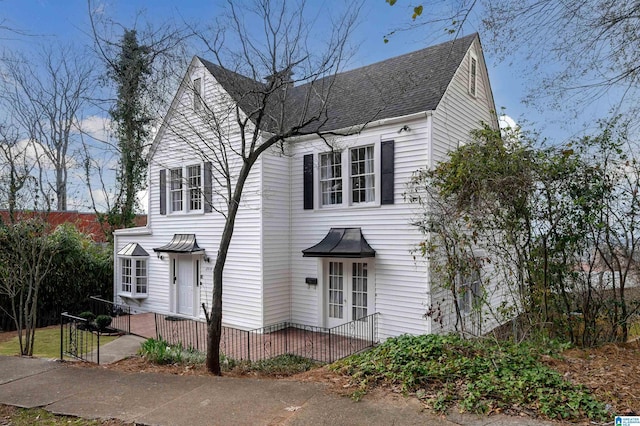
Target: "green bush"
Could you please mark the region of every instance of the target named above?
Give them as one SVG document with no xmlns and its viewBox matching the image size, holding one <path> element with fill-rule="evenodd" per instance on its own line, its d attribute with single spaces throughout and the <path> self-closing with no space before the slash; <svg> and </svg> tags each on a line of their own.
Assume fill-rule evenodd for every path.
<svg viewBox="0 0 640 426">
<path fill-rule="evenodd" d="M 103 331 L 108 327 L 111 325 L 112 319 L 109 315 L 98 315 L 95 319 L 95 324 L 98 330 Z"/>
<path fill-rule="evenodd" d="M 195 365 L 204 363 L 205 359 L 205 354 L 197 351 L 192 348 L 185 349 L 182 345 L 171 345 L 162 339 L 149 339 L 142 343 L 139 353 L 150 362 L 161 365 L 176 364 Z"/>
<path fill-rule="evenodd" d="M 91 295 L 100 295 L 107 299 L 113 297 L 113 269 L 112 248 L 94 243 L 89 237 L 81 233 L 71 224 L 59 225 L 53 232 L 46 233 L 46 238 L 42 239 L 42 244 L 46 244 L 47 250 L 46 255 L 52 259 L 52 269 L 45 277 L 39 289 L 37 318 L 40 326 L 55 323 L 63 312 L 75 313 L 85 311 L 89 308 L 88 300 Z M 10 253 L 13 249 L 10 236 L 22 232 L 25 225 L 15 224 L 0 224 L 0 253 Z M 5 309 L 9 310 L 10 300 L 6 294 L 0 294 L 0 310 Z M 6 261 L 5 274 L 14 274 L 19 266 Z M 13 326 L 0 318 L 0 327 L 4 328 Z M 32 234 L 26 233 L 22 238 L 33 238 Z M 40 220 L 41 226 L 46 228 L 46 224 Z"/>
<path fill-rule="evenodd" d="M 604 405 L 593 398 L 584 387 L 573 385 L 565 381 L 560 374 L 539 362 L 540 349 L 527 344 L 476 340 L 465 340 L 455 335 L 435 335 L 413 336 L 404 335 L 390 340 L 367 352 L 355 355 L 335 363 L 331 368 L 351 377 L 351 382 L 357 388 L 354 394 L 357 398 L 376 385 L 383 384 L 400 387 L 404 392 L 413 393 L 439 411 L 445 411 L 456 403 L 464 411 L 483 413 L 496 408 L 506 409 L 516 407 L 532 410 L 552 419 L 577 420 L 587 417 L 593 420 L 604 420 L 607 416 Z"/>
</svg>

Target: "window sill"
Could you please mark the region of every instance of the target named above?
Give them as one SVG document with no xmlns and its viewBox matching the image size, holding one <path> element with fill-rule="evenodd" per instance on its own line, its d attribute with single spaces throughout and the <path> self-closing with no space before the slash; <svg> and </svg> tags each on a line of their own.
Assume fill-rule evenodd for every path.
<svg viewBox="0 0 640 426">
<path fill-rule="evenodd" d="M 148 298 L 148 294 L 135 294 L 124 292 L 120 292 L 119 291 L 118 296 L 125 299 L 139 300 L 143 300 L 147 298 Z"/>
<path fill-rule="evenodd" d="M 335 205 L 325 205 L 314 209 L 314 211 L 338 211 L 358 209 L 377 208 L 381 207 L 381 203 L 377 203 L 361 203 L 346 205 L 347 204 Z"/>
<path fill-rule="evenodd" d="M 170 212 L 169 211 L 168 216 L 192 216 L 203 215 L 206 213 L 202 210 L 193 210 L 191 211 L 176 211 Z"/>
</svg>

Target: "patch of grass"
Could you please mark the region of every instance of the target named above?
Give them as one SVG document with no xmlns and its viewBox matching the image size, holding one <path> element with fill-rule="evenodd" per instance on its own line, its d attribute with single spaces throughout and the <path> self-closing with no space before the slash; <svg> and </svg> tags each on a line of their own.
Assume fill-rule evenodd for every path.
<svg viewBox="0 0 640 426">
<path fill-rule="evenodd" d="M 117 420 L 90 420 L 81 418 L 66 416 L 55 415 L 42 409 L 26 409 L 13 407 L 4 405 L 0 405 L 0 424 L 4 425 L 21 426 L 30 426 L 34 425 L 51 426 L 99 426 L 104 425 L 113 426 L 120 425 L 124 426 L 133 424 Z"/>
<path fill-rule="evenodd" d="M 37 329 L 35 333 L 34 348 L 33 356 L 48 358 L 59 358 L 60 354 L 60 327 L 51 327 L 49 328 Z M 17 336 L 0 344 L 0 355 L 19 355 L 20 351 L 19 341 Z M 117 338 L 117 336 L 110 336 L 102 335 L 100 338 L 100 345 L 103 346 L 107 343 Z M 97 349 L 97 339 L 94 335 L 94 347 L 89 351 Z"/>
<path fill-rule="evenodd" d="M 387 341 L 370 351 L 352 356 L 332 364 L 331 369 L 350 376 L 357 398 L 373 387 L 384 384 L 400 387 L 404 392 L 413 393 L 438 411 L 443 412 L 456 404 L 461 410 L 484 414 L 496 409 L 524 409 L 534 411 L 551 419 L 574 420 L 590 419 L 600 421 L 607 419 L 608 415 L 603 404 L 594 399 L 584 387 L 573 385 L 563 379 L 561 375 L 540 362 L 539 357 L 544 348 L 526 344 L 478 340 L 465 340 L 455 335 L 435 335 L 413 336 L 404 335 Z"/>
</svg>

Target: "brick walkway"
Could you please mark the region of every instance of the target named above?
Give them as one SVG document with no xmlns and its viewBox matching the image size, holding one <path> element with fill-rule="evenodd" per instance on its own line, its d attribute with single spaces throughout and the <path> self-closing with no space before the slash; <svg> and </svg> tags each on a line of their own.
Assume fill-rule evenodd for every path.
<svg viewBox="0 0 640 426">
<path fill-rule="evenodd" d="M 238 360 L 258 360 L 271 358 L 283 354 L 294 354 L 323 362 L 331 362 L 370 347 L 370 340 L 364 340 L 359 336 L 368 335 L 358 330 L 345 331 L 341 333 L 309 326 L 287 325 L 266 331 L 247 331 L 223 326 L 223 333 L 221 337 L 221 352 L 230 358 Z M 207 327 L 205 322 L 153 313 L 131 314 L 130 321 L 131 333 L 146 338 L 155 338 L 160 337 L 171 344 L 180 344 L 184 347 L 206 352 Z"/>
</svg>

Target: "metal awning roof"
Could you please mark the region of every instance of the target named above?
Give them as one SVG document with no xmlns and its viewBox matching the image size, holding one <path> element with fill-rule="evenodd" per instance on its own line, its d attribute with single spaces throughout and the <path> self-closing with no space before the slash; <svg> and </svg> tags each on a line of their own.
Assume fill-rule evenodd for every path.
<svg viewBox="0 0 640 426">
<path fill-rule="evenodd" d="M 185 253 L 202 252 L 205 250 L 199 247 L 197 243 L 195 234 L 174 234 L 173 239 L 167 244 L 163 246 L 152 249 L 156 252 Z"/>
<path fill-rule="evenodd" d="M 331 228 L 322 241 L 315 245 L 302 251 L 304 257 L 329 257 L 352 258 L 362 258 L 375 257 L 375 251 L 371 247 L 363 236 L 360 228 Z"/>
<path fill-rule="evenodd" d="M 119 256 L 128 256 L 145 257 L 149 256 L 148 252 L 141 247 L 138 243 L 129 243 L 122 248 L 117 254 Z"/>
</svg>

